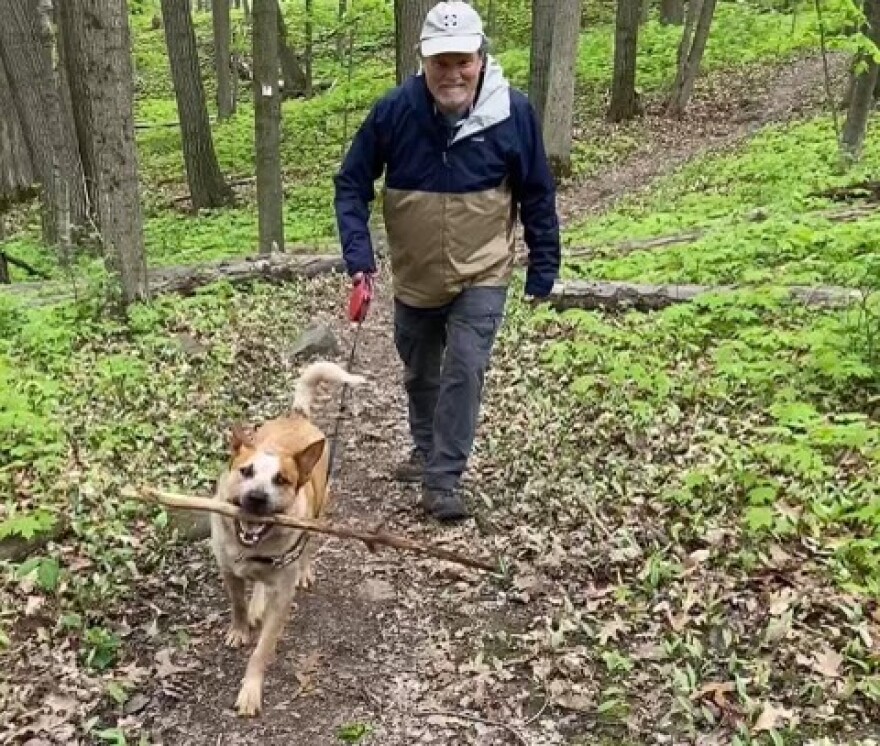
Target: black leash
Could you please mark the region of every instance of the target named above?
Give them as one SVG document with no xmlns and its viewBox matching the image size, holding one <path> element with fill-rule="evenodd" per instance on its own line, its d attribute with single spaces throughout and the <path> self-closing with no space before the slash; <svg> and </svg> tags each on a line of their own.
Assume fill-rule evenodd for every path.
<svg viewBox="0 0 880 746">
<path fill-rule="evenodd" d="M 350 387 L 349 384 L 343 384 L 338 411 L 336 418 L 334 429 L 330 445 L 328 467 L 329 481 L 333 480 L 338 464 L 335 464 L 339 441 L 340 424 L 346 413 L 346 405 L 347 395 Z M 350 351 L 346 368 L 347 372 L 351 372 L 354 362 L 359 339 L 363 322 L 359 321 L 357 323 Z"/>
</svg>

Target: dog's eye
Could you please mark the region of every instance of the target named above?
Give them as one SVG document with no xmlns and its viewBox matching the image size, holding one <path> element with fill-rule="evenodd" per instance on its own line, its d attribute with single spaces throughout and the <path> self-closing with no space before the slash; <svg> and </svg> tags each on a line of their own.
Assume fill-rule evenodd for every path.
<svg viewBox="0 0 880 746">
<path fill-rule="evenodd" d="M 283 474 L 279 472 L 273 478 L 273 483 L 277 486 L 285 486 L 290 484 L 290 482 Z"/>
<path fill-rule="evenodd" d="M 253 478 L 254 474 L 254 466 L 252 464 L 244 466 L 239 469 L 241 476 L 247 479 Z"/>
</svg>

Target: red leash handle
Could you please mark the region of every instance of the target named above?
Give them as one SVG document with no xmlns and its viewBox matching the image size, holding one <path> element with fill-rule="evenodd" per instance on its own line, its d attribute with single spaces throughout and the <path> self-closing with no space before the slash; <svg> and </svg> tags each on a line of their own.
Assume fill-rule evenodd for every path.
<svg viewBox="0 0 880 746">
<path fill-rule="evenodd" d="M 362 323 L 366 318 L 370 303 L 373 296 L 373 280 L 372 276 L 365 273 L 362 277 L 355 281 L 350 292 L 348 310 L 348 317 L 351 322 L 358 323 Z"/>
</svg>

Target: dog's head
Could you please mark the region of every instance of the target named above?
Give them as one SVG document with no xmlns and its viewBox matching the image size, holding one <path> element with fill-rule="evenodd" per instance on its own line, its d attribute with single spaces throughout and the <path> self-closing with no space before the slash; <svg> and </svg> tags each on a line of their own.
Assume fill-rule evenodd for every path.
<svg viewBox="0 0 880 746">
<path fill-rule="evenodd" d="M 310 479 L 314 468 L 323 453 L 326 440 L 322 437 L 304 444 L 290 443 L 265 447 L 255 444 L 251 434 L 237 426 L 233 429 L 231 443 L 232 459 L 229 476 L 227 499 L 247 513 L 254 515 L 271 515 L 288 512 L 294 504 L 300 490 Z M 271 524 L 236 521 L 236 532 L 241 543 L 246 546 L 256 545 L 272 528 Z"/>
</svg>

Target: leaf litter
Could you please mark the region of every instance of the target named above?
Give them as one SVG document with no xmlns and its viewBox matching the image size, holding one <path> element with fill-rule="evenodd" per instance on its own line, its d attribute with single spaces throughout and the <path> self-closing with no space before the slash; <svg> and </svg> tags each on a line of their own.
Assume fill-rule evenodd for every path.
<svg viewBox="0 0 880 746">
<path fill-rule="evenodd" d="M 204 543 L 155 546 L 153 525 L 142 521 L 119 541 L 133 548 L 129 598 L 89 621 L 104 634 L 72 636 L 52 623 L 51 610 L 31 586 L 4 589 L 4 610 L 22 604 L 26 618 L 3 654 L 0 731 L 8 742 L 88 742 L 100 728 L 116 726 L 151 743 L 290 743 L 296 736 L 314 744 L 337 743 L 336 733 L 357 733 L 361 744 L 527 744 L 729 742 L 734 733 L 768 734 L 798 727 L 820 745 L 841 737 L 866 738 L 880 718 L 877 645 L 880 617 L 877 604 L 842 590 L 829 580 L 821 547 L 790 540 L 755 552 L 734 513 L 723 506 L 708 519 L 656 501 L 658 493 L 710 444 L 699 439 L 717 427 L 735 432 L 741 423 L 708 413 L 688 412 L 675 424 L 659 422 L 646 431 L 615 420 L 617 411 L 585 412 L 565 389 L 571 380 L 551 377 L 542 357 L 565 325 L 537 327 L 514 305 L 490 372 L 479 444 L 466 484 L 478 520 L 465 526 L 443 529 L 421 522 L 414 493 L 386 480 L 390 464 L 405 451 L 404 402 L 389 334 L 388 298 L 375 312 L 357 366 L 375 376 L 370 396 L 354 405 L 356 416 L 348 421 L 337 511 L 365 521 L 386 517 L 388 525 L 466 552 L 479 548 L 506 560 L 506 575 L 490 577 L 426 559 L 397 560 L 391 555 L 328 542 L 319 557 L 319 585 L 299 598 L 267 684 L 268 712 L 255 724 L 238 722 L 230 713 L 245 657 L 220 649 L 228 609 Z M 263 365 L 277 377 L 263 379 L 268 398 L 251 408 L 254 417 L 283 407 L 294 371 L 275 351 L 256 344 L 257 326 L 237 343 L 256 371 Z M 344 349 L 352 333 L 337 322 L 342 280 L 322 277 L 298 289 L 302 314 L 334 319 Z M 65 565 L 86 571 L 104 561 L 100 553 L 64 546 Z M 84 663 L 87 646 L 107 663 L 102 669 Z M 94 495 L 109 485 L 96 476 L 90 485 Z M 746 564 L 730 559 L 744 551 L 756 555 Z M 238 397 L 261 388 L 253 379 Z M 360 428 L 374 435 L 365 449 Z M 335 412 L 329 396 L 324 418 Z M 122 692 L 122 705 L 107 692 Z"/>
</svg>

